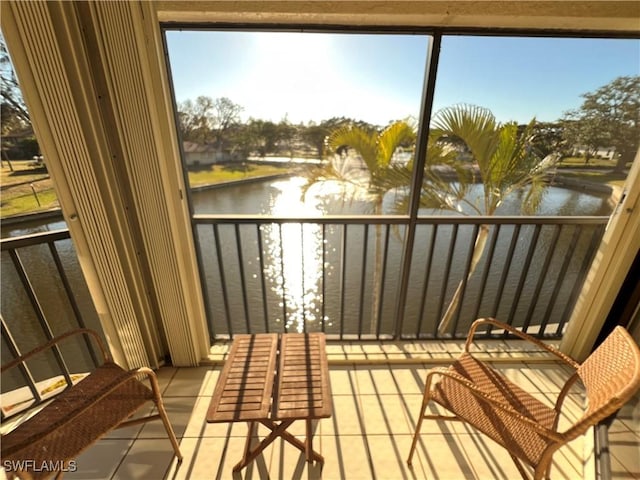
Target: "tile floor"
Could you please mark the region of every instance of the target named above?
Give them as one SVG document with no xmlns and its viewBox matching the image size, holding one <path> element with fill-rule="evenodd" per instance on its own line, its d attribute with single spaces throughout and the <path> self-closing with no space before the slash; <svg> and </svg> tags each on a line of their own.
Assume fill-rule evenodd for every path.
<svg viewBox="0 0 640 480">
<path fill-rule="evenodd" d="M 77 471 L 65 474 L 66 479 L 155 479 L 186 480 L 239 478 L 254 479 L 377 479 L 381 480 L 422 479 L 512 479 L 520 477 L 509 456 L 492 441 L 459 423 L 425 421 L 412 468 L 405 463 L 420 407 L 425 374 L 429 367 L 443 365 L 462 345 L 450 342 L 442 351 L 430 344 L 428 357 L 419 345 L 399 346 L 388 344 L 376 348 L 368 344 L 328 345 L 334 415 L 315 424 L 314 448 L 325 457 L 324 466 L 308 465 L 300 451 L 278 439 L 249 466 L 236 475 L 231 470 L 241 457 L 247 428 L 246 424 L 206 424 L 204 417 L 221 368 L 220 364 L 193 368 L 160 368 L 158 375 L 168 413 L 179 440 L 184 459 L 180 465 L 174 460 L 172 448 L 160 421 L 114 431 L 89 449 L 77 459 Z M 532 360 L 536 352 L 522 352 L 531 361 L 521 365 L 511 343 L 507 346 L 497 343 L 488 348 L 496 358 L 494 366 L 541 399 L 548 401 L 556 395 L 568 372 L 559 364 Z M 610 430 L 611 465 L 614 479 L 640 478 L 640 401 L 636 400 L 624 408 Z M 551 479 L 569 479 L 596 478 L 591 431 L 564 447 L 555 455 Z M 579 391 L 569 395 L 569 417 L 574 416 L 582 400 Z M 303 436 L 304 424 L 293 424 L 291 433 Z M 429 363 L 410 363 L 415 354 L 427 359 Z M 217 349 L 223 359 L 225 349 Z"/>
<path fill-rule="evenodd" d="M 640 392 L 632 400 L 619 411 L 615 419 L 609 429 L 608 437 L 610 456 L 611 475 L 613 480 L 632 479 L 640 479 Z"/>
</svg>

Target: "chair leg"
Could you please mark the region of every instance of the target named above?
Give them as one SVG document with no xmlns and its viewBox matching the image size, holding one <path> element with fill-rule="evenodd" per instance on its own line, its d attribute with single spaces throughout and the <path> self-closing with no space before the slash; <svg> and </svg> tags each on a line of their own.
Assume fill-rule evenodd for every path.
<svg viewBox="0 0 640 480">
<path fill-rule="evenodd" d="M 154 397 L 153 399 L 170 441 L 174 450 L 174 451 L 179 463 L 183 460 L 176 437 L 170 422 L 163 403 L 156 375 L 152 370 L 142 366 L 138 371 L 147 375 L 150 381 Z"/>
<path fill-rule="evenodd" d="M 423 420 L 424 420 L 427 405 L 430 399 L 430 382 L 427 382 L 427 384 L 425 387 L 425 391 L 423 396 L 423 400 L 420 413 L 416 427 L 416 429 L 407 461 L 407 465 L 412 466 L 412 458 L 416 447 L 420 432 Z"/>
<path fill-rule="evenodd" d="M 173 448 L 179 463 L 184 459 L 180 451 L 176 436 L 174 432 L 163 404 L 162 400 L 159 397 L 156 402 L 157 407 L 166 431 Z"/>
<path fill-rule="evenodd" d="M 552 464 L 552 455 L 543 455 L 542 459 L 535 469 L 533 478 L 536 480 L 540 480 L 544 479 L 548 480 L 551 478 L 550 475 Z"/>
</svg>

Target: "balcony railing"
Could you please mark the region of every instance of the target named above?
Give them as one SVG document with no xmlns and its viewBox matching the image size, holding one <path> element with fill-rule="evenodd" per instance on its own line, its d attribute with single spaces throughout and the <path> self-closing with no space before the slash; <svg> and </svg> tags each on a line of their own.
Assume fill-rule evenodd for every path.
<svg viewBox="0 0 640 480">
<path fill-rule="evenodd" d="M 493 316 L 540 337 L 561 337 L 607 223 L 608 217 L 419 217 L 412 225 L 405 216 L 282 218 L 254 216 L 195 215 L 194 220 L 202 281 L 212 339 L 229 337 L 237 333 L 308 331 L 323 331 L 332 339 L 387 339 L 462 338 L 472 320 L 482 316 Z M 479 264 L 473 269 L 471 259 L 478 232 L 484 225 L 490 230 Z M 439 323 L 458 289 L 460 297 L 448 329 L 440 332 Z"/>
<path fill-rule="evenodd" d="M 561 337 L 603 233 L 608 217 L 419 217 L 411 227 L 403 216 L 294 218 L 194 215 L 202 283 L 212 341 L 245 332 L 323 331 L 332 339 L 400 339 L 459 338 L 465 335 L 471 320 L 483 316 L 494 316 L 540 337 Z M 68 230 L 2 240 L 2 351 L 15 354 L 19 343 L 24 351 L 61 332 L 81 325 L 99 329 L 99 322 L 80 269 Z M 490 231 L 480 262 L 471 274 L 471 256 L 478 231 L 485 225 Z M 447 331 L 439 331 L 439 322 L 458 288 L 461 296 Z M 414 241 L 407 242 L 410 231 Z"/>
<path fill-rule="evenodd" d="M 1 314 L 3 363 L 32 349 L 57 335 L 74 328 L 87 327 L 100 331 L 98 318 L 78 263 L 76 253 L 70 238 L 69 231 L 65 229 L 2 240 L 2 310 Z M 90 342 L 80 336 L 52 349 L 50 353 L 37 356 L 27 366 L 10 370 L 2 377 L 2 393 L 10 392 L 9 397 L 3 398 L 2 419 L 27 407 L 33 402 L 39 402 L 58 380 L 69 385 L 76 377 L 70 372 L 83 372 L 91 370 L 97 363 L 96 353 Z"/>
</svg>

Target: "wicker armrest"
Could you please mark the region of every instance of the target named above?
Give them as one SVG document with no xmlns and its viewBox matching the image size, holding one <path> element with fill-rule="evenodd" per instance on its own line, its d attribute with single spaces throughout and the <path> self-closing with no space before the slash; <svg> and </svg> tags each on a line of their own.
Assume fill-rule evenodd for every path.
<svg viewBox="0 0 640 480">
<path fill-rule="evenodd" d="M 488 324 L 504 330 L 524 340 L 529 342 L 546 351 L 554 355 L 568 365 L 576 369 L 580 366 L 580 365 L 571 358 L 555 348 L 542 342 L 530 335 L 526 333 L 516 329 L 512 326 L 499 321 L 493 318 L 488 317 L 475 320 L 470 327 L 465 345 L 465 351 L 471 353 L 469 349 L 474 335 L 477 328 L 482 325 Z"/>
<path fill-rule="evenodd" d="M 427 376 L 426 384 L 425 388 L 430 388 L 431 378 L 434 375 L 438 375 L 445 376 L 468 389 L 470 393 L 477 397 L 482 401 L 489 403 L 494 407 L 518 418 L 518 420 L 526 424 L 540 434 L 548 438 L 558 441 L 563 439 L 562 435 L 552 430 L 546 428 L 538 423 L 523 415 L 516 410 L 502 402 L 489 393 L 481 389 L 464 377 L 449 369 L 439 368 L 435 368 L 430 370 Z"/>
<path fill-rule="evenodd" d="M 156 373 L 150 368 L 146 367 L 141 367 L 130 371 L 130 373 L 140 376 L 144 375 L 148 378 L 151 388 L 154 394 L 160 397 L 161 393 Z"/>
<path fill-rule="evenodd" d="M 3 365 L 0 370 L 2 373 L 23 363 L 29 358 L 41 352 L 52 348 L 65 339 L 74 335 L 82 334 L 86 334 L 93 337 L 101 352 L 103 359 L 103 363 L 110 362 L 111 358 L 102 341 L 95 331 L 85 328 L 78 328 L 55 337 L 47 342 Z"/>
</svg>

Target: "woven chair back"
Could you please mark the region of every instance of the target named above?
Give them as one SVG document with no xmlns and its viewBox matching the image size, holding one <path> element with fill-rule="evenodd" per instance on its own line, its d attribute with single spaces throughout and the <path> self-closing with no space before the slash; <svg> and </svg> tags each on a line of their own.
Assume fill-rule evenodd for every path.
<svg viewBox="0 0 640 480">
<path fill-rule="evenodd" d="M 576 430 L 571 436 L 579 435 L 583 431 L 614 413 L 624 405 L 640 389 L 640 349 L 629 333 L 623 327 L 616 327 L 600 346 L 582 363 L 577 372 L 586 390 L 586 399 L 587 403 L 584 415 L 579 419 L 571 430 Z"/>
</svg>

